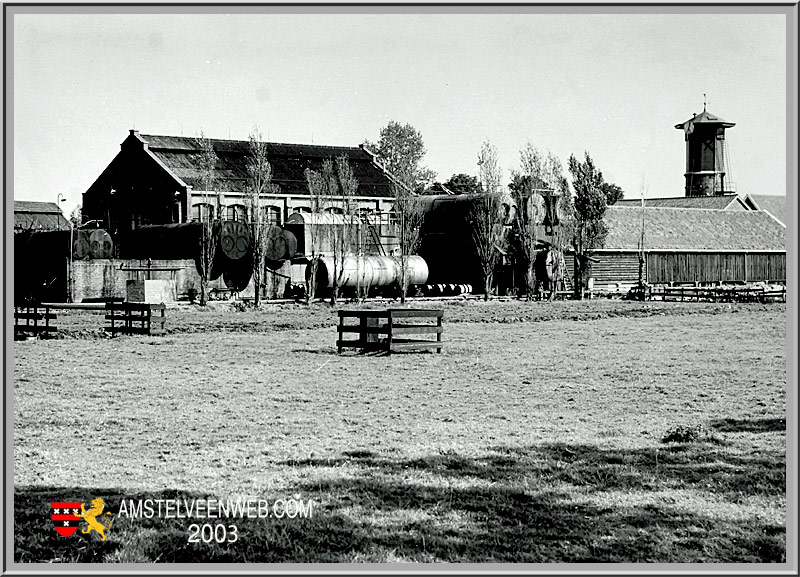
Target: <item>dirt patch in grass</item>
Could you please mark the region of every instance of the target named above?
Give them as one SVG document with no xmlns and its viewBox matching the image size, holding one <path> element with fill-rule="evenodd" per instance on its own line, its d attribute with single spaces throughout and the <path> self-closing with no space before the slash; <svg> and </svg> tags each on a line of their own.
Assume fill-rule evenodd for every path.
<svg viewBox="0 0 800 577">
<path fill-rule="evenodd" d="M 605 303 L 563 309 L 562 314 L 601 314 L 596 320 L 560 319 L 535 303 L 482 303 L 473 309 L 446 308 L 444 353 L 401 354 L 385 357 L 335 353 L 335 313 L 321 309 L 320 328 L 288 329 L 306 309 L 272 312 L 274 330 L 178 332 L 162 337 L 40 340 L 14 344 L 15 552 L 16 561 L 286 561 L 637 562 L 785 562 L 785 306 L 687 306 L 686 310 L 638 303 Z M 240 520 L 238 545 L 188 545 L 187 521 L 117 519 L 106 543 L 80 536 L 58 538 L 48 516 L 50 500 L 104 496 L 117 509 L 120 500 L 163 494 L 183 496 L 279 498 L 298 494 L 315 502 L 314 518 Z M 671 427 L 702 425 L 718 442 L 661 443 Z M 254 327 L 270 313 L 209 311 L 196 326 L 251 318 Z M 547 321 L 476 322 L 487 319 L 551 315 Z M 616 314 L 623 309 L 642 316 Z"/>
</svg>

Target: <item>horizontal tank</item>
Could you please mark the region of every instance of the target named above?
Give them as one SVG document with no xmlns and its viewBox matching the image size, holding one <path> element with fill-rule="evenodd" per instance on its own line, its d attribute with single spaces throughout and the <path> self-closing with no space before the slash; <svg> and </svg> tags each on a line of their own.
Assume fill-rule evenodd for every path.
<svg viewBox="0 0 800 577">
<path fill-rule="evenodd" d="M 345 257 L 343 264 L 343 276 L 340 287 L 356 287 L 358 283 L 362 286 L 377 287 L 387 286 L 398 281 L 400 276 L 400 257 L 392 257 L 371 255 L 362 257 L 350 256 Z M 408 266 L 407 270 L 408 284 L 424 284 L 428 277 L 428 266 L 423 258 L 412 254 L 408 259 Z M 318 261 L 316 280 L 317 289 L 333 287 L 333 281 L 334 261 L 332 257 L 320 257 Z M 306 279 L 310 277 L 310 263 L 306 271 Z"/>
</svg>

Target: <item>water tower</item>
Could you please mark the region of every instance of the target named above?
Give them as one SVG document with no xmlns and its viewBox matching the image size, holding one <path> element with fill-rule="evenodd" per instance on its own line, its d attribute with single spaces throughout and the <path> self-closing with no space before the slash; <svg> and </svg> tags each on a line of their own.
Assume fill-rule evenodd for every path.
<svg viewBox="0 0 800 577">
<path fill-rule="evenodd" d="M 703 112 L 682 123 L 675 125 L 676 129 L 684 130 L 686 145 L 685 197 L 722 195 L 735 192 L 732 183 L 726 180 L 726 174 L 729 170 L 729 162 L 725 142 L 725 129 L 736 125 L 707 112 L 705 102 Z"/>
</svg>

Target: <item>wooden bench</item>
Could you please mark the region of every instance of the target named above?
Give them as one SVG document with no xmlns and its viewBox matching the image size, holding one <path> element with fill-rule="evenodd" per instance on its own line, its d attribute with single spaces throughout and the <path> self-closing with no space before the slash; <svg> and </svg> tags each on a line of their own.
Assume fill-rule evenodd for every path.
<svg viewBox="0 0 800 577">
<path fill-rule="evenodd" d="M 42 333 L 46 333 L 56 331 L 57 327 L 49 323 L 57 319 L 57 314 L 50 312 L 50 307 L 39 304 L 29 304 L 15 307 L 14 316 L 14 322 L 15 338 L 19 336 L 33 335 L 37 336 Z"/>
<path fill-rule="evenodd" d="M 106 314 L 104 319 L 111 324 L 103 328 L 114 336 L 118 333 L 129 334 L 138 334 L 157 335 L 164 334 L 165 312 L 166 308 L 163 303 L 159 304 L 128 302 L 108 302 L 105 306 Z"/>
<path fill-rule="evenodd" d="M 387 309 L 377 310 L 339 311 L 338 337 L 337 344 L 338 353 L 341 353 L 343 348 L 361 348 L 362 352 L 381 351 L 390 354 L 397 351 L 408 350 L 434 349 L 440 354 L 443 346 L 442 338 L 443 328 L 442 323 L 443 309 Z M 409 335 L 436 335 L 436 340 L 412 338 Z M 359 338 L 346 340 L 344 336 L 348 333 L 357 333 Z M 346 319 L 356 318 L 359 324 L 347 324 Z M 419 319 L 428 319 L 435 322 L 411 322 Z"/>
</svg>

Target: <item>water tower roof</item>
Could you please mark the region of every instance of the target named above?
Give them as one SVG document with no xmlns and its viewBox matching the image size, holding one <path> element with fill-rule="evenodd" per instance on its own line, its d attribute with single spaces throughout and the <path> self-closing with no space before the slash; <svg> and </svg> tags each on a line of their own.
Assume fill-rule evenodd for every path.
<svg viewBox="0 0 800 577">
<path fill-rule="evenodd" d="M 675 129 L 684 129 L 686 125 L 690 123 L 695 124 L 708 124 L 719 125 L 726 128 L 735 126 L 735 123 L 728 122 L 721 118 L 704 110 L 702 113 L 694 115 L 693 118 L 679 124 L 675 125 Z"/>
</svg>

